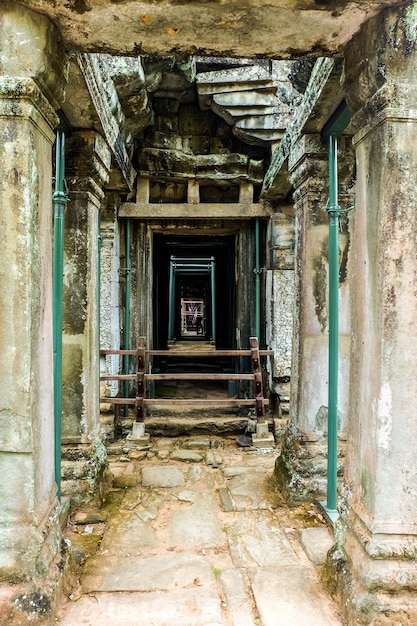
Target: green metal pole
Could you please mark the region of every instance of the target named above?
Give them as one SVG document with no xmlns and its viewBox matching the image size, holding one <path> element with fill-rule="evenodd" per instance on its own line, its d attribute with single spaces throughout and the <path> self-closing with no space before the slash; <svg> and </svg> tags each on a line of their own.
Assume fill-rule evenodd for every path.
<svg viewBox="0 0 417 626">
<path fill-rule="evenodd" d="M 260 277 L 261 271 L 259 257 L 260 259 L 259 247 L 260 243 L 259 238 L 259 218 L 256 218 L 255 223 L 255 271 L 254 269 L 255 277 L 255 335 L 257 338 L 260 345 Z"/>
<path fill-rule="evenodd" d="M 169 310 L 168 333 L 168 341 L 174 341 L 174 328 L 175 306 L 175 264 L 173 259 L 171 259 L 170 262 L 169 292 Z"/>
<path fill-rule="evenodd" d="M 124 341 L 124 350 L 130 350 L 130 309 L 131 287 L 131 258 L 130 253 L 131 231 L 131 226 L 130 219 L 126 219 L 125 236 L 125 253 L 126 257 L 125 280 L 125 318 Z M 123 360 L 124 363 L 123 368 L 125 374 L 129 374 L 129 355 L 124 355 Z M 124 397 L 127 398 L 129 394 L 129 382 L 124 380 Z M 126 418 L 128 414 L 128 405 L 125 405 L 124 410 Z"/>
<path fill-rule="evenodd" d="M 215 270 L 215 262 L 214 257 L 211 257 L 210 271 L 211 281 L 211 306 L 212 328 L 212 335 L 211 340 L 215 345 L 216 339 L 216 293 Z"/>
<path fill-rule="evenodd" d="M 53 195 L 54 213 L 53 267 L 53 291 L 52 295 L 53 301 L 53 354 L 54 394 L 54 457 L 55 479 L 57 486 L 57 496 L 60 500 L 61 492 L 61 464 L 62 402 L 62 339 L 63 317 L 63 278 L 64 256 L 64 209 L 67 202 L 67 196 L 64 190 L 65 166 L 65 137 L 62 131 L 58 129 L 56 139 L 56 166 L 55 191 Z"/>
<path fill-rule="evenodd" d="M 339 243 L 338 239 L 339 223 L 337 164 L 337 139 L 336 135 L 330 135 L 328 140 L 329 150 L 329 201 L 327 209 L 329 216 L 329 250 L 328 254 L 329 270 L 329 333 L 328 376 L 328 472 L 327 495 L 327 509 L 331 511 L 336 510 L 337 498 L 337 441 L 338 385 L 338 309 L 339 287 Z"/>
</svg>

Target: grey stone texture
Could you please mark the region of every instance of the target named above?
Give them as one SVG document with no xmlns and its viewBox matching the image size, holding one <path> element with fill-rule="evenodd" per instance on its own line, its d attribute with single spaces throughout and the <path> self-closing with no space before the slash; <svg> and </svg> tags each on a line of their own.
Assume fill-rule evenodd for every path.
<svg viewBox="0 0 417 626">
<path fill-rule="evenodd" d="M 309 559 L 316 565 L 323 565 L 326 561 L 328 552 L 333 546 L 335 542 L 334 536 L 332 534 L 326 527 L 315 527 L 305 528 L 300 530 L 300 541 Z"/>
<path fill-rule="evenodd" d="M 137 502 L 138 490 L 134 487 L 117 488 L 113 491 L 108 505 L 104 502 L 102 515 L 95 515 L 92 507 L 79 510 L 75 518 L 81 523 L 67 530 L 67 535 L 80 555 L 84 553 L 90 537 L 94 539 L 95 551 L 91 549 L 80 574 L 80 586 L 74 590 L 75 601 L 63 606 L 57 623 L 67 626 L 75 624 L 108 625 L 111 619 L 124 624 L 137 623 L 137 610 L 151 624 L 197 626 L 270 626 L 273 615 L 287 625 L 312 624 L 315 618 L 316 624 L 342 626 L 335 607 L 320 585 L 314 565 L 306 557 L 295 532 L 287 533 L 288 516 L 271 501 L 268 482 L 256 483 L 255 489 L 262 491 L 256 502 L 270 501 L 269 509 L 260 509 L 252 499 L 250 507 L 243 511 L 222 509 L 219 488 L 229 492 L 230 481 L 236 478 L 262 477 L 272 470 L 276 452 L 248 452 L 231 443 L 222 448 L 225 469 L 214 469 L 202 460 L 188 467 L 187 474 L 180 472 L 185 484 L 165 487 L 159 484 L 158 473 L 164 474 L 164 470 L 179 470 L 183 465 L 171 457 L 167 460 L 142 460 L 134 462 L 136 474 L 152 468 L 152 486 L 141 489 L 141 498 L 136 507 L 131 509 L 124 506 L 125 501 Z M 110 466 L 120 466 L 120 460 L 110 459 Z M 89 528 L 83 523 L 87 520 L 91 521 Z M 297 523 L 294 517 L 291 530 Z M 155 440 L 155 451 L 160 448 Z M 98 523 L 107 516 L 107 522 Z"/>
<path fill-rule="evenodd" d="M 180 468 L 173 466 L 147 466 L 142 468 L 142 485 L 145 487 L 162 487 L 167 488 L 181 486 L 185 485 L 184 475 Z"/>
</svg>

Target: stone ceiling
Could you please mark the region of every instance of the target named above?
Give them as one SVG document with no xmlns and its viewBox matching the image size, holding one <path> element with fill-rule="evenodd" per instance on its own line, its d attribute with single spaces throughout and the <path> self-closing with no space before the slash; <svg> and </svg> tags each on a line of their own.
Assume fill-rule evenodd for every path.
<svg viewBox="0 0 417 626">
<path fill-rule="evenodd" d="M 404 1 L 380 0 L 269 0 L 265 1 L 255 0 L 155 0 L 148 2 L 133 0 L 22 0 L 17 3 L 48 15 L 58 27 L 65 45 L 72 50 L 128 55 L 145 54 L 163 55 L 168 54 L 183 55 L 193 54 L 208 55 L 280 58 L 294 58 L 308 54 L 327 56 L 340 52 L 365 21 L 385 7 L 404 4 Z"/>
</svg>

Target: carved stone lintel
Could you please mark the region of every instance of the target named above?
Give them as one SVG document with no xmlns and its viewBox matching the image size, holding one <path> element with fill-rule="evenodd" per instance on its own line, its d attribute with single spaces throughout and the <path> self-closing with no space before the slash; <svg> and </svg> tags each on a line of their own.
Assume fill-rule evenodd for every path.
<svg viewBox="0 0 417 626">
<path fill-rule="evenodd" d="M 130 190 L 132 190 L 134 181 L 136 176 L 136 172 L 132 165 L 125 143 L 120 133 L 120 127 L 124 120 L 124 116 L 122 111 L 114 85 L 110 80 L 108 76 L 103 75 L 99 64 L 98 55 L 85 54 L 81 54 L 78 58 L 80 66 L 102 125 L 104 134 L 112 152 Z M 116 107 L 113 102 L 117 103 Z"/>
</svg>

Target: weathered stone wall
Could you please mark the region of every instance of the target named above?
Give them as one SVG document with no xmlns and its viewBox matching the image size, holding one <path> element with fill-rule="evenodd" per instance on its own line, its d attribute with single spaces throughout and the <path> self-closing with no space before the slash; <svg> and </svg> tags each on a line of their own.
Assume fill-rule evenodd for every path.
<svg viewBox="0 0 417 626">
<path fill-rule="evenodd" d="M 266 281 L 265 306 L 266 344 L 274 350 L 273 368 L 271 372 L 273 380 L 291 377 L 291 353 L 294 304 L 294 218 L 283 213 L 277 213 L 271 218 L 266 238 L 267 246 Z"/>
<path fill-rule="evenodd" d="M 345 77 L 350 105 L 356 112 L 354 123 L 357 131 L 354 137 L 357 161 L 357 207 L 353 216 L 352 261 L 352 342 L 346 476 L 340 504 L 341 520 L 338 547 L 330 561 L 350 624 L 413 623 L 417 621 L 415 593 L 417 586 L 417 570 L 415 557 L 417 549 L 416 493 L 413 487 L 417 475 L 415 413 L 417 390 L 417 353 L 412 347 L 417 337 L 416 276 L 416 207 L 417 83 L 417 21 L 416 6 L 414 2 L 406 8 L 388 13 L 382 19 L 371 21 L 347 52 Z"/>
<path fill-rule="evenodd" d="M 0 29 L 0 147 L 2 158 L 0 177 L 0 220 L 4 234 L 0 275 L 0 341 L 2 352 L 0 368 L 0 468 L 2 479 L 0 485 L 0 579 L 2 583 L 0 606 L 0 622 L 4 624 L 23 624 L 50 614 L 54 600 L 54 591 L 59 582 L 60 538 L 59 513 L 54 472 L 53 367 L 52 332 L 52 149 L 57 118 L 54 111 L 62 96 L 65 57 L 55 30 L 45 17 L 32 13 L 13 3 L 2 3 Z"/>
<path fill-rule="evenodd" d="M 295 280 L 294 337 L 292 366 L 290 416 L 292 422 L 286 435 L 282 452 L 276 468 L 276 476 L 281 489 L 291 497 L 299 498 L 325 495 L 327 482 L 327 416 L 328 394 L 328 218 L 326 208 L 328 192 L 328 160 L 326 146 L 317 135 L 303 135 L 291 150 L 289 164 L 293 184 L 296 215 L 296 265 Z M 348 266 L 349 260 L 349 227 L 345 223 L 339 237 L 339 349 L 338 381 L 339 474 L 343 472 L 344 443 L 347 414 L 349 370 L 350 323 Z M 341 138 L 339 148 L 339 204 L 345 209 L 352 201 L 352 192 L 354 181 L 352 152 L 349 138 Z"/>
<path fill-rule="evenodd" d="M 98 375 L 99 369 L 99 276 L 99 233 L 98 229 L 100 205 L 104 195 L 101 186 L 107 181 L 110 164 L 110 150 L 101 136 L 93 131 L 79 131 L 73 133 L 67 141 L 68 160 L 67 169 L 70 201 L 65 212 L 65 240 L 63 318 L 63 408 L 62 437 L 65 444 L 62 466 L 62 493 L 76 499 L 87 499 L 93 496 L 105 470 L 105 451 L 102 444 L 100 428 L 99 387 Z M 80 453 L 79 444 L 84 444 Z"/>
</svg>

